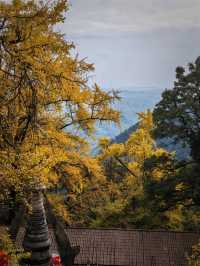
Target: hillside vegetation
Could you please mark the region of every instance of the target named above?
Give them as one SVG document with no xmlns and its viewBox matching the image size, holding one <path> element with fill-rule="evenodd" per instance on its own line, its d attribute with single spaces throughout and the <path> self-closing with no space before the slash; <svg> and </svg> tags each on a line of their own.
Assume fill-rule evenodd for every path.
<svg viewBox="0 0 200 266">
<path fill-rule="evenodd" d="M 178 141 L 171 137 L 161 137 L 163 138 L 156 137 L 158 138 L 155 137 L 156 144 L 160 147 L 165 149 L 169 152 L 175 152 L 175 157 L 179 160 L 186 160 L 190 158 L 190 149 L 188 145 L 179 140 Z M 138 126 L 137 122 L 136 124 L 134 124 L 111 140 L 112 143 L 123 143 L 127 141 L 131 134 L 137 130 Z"/>
</svg>

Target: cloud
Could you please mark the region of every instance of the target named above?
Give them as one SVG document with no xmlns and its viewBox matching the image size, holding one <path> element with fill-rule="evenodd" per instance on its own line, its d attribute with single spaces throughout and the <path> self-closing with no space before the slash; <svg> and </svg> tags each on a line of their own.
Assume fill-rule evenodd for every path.
<svg viewBox="0 0 200 266">
<path fill-rule="evenodd" d="M 63 31 L 70 35 L 78 35 L 80 36 L 85 34 L 98 35 L 121 34 L 126 34 L 132 32 L 142 32 L 172 28 L 173 29 L 183 30 L 193 28 L 200 28 L 200 15 L 199 17 L 200 4 L 200 0 L 170 0 L 166 1 L 160 0 L 71 0 L 71 9 L 67 17 L 67 21 L 62 27 L 62 31 Z"/>
<path fill-rule="evenodd" d="M 143 86 L 157 86 L 163 88 L 173 86 L 173 82 L 175 77 L 174 70 L 177 65 L 185 65 L 189 62 L 194 61 L 196 57 L 200 54 L 199 46 L 200 38 L 200 18 L 199 14 L 200 6 L 200 0 L 71 0 L 71 8 L 67 15 L 66 22 L 60 28 L 62 32 L 66 34 L 66 39 L 74 41 L 76 48 L 75 53 L 78 52 L 81 58 L 88 57 L 88 62 L 94 62 L 97 70 L 91 74 L 94 80 L 104 87 L 113 87 L 117 88 L 128 85 Z"/>
</svg>

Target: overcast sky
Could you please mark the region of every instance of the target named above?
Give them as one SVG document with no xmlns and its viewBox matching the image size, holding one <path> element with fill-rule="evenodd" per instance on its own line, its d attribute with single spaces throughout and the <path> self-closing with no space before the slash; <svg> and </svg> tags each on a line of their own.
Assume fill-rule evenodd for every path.
<svg viewBox="0 0 200 266">
<path fill-rule="evenodd" d="M 95 63 L 96 70 L 93 74 L 93 80 L 97 81 L 101 86 L 118 88 L 130 86 L 139 86 L 165 88 L 173 85 L 174 77 L 174 70 L 177 65 L 185 65 L 189 62 L 194 60 L 200 53 L 200 0 L 71 0 L 71 7 L 68 13 L 66 22 L 62 25 L 61 30 L 66 34 L 66 38 L 73 41 L 77 47 L 77 51 L 82 58 L 87 57 L 89 62 Z"/>
</svg>

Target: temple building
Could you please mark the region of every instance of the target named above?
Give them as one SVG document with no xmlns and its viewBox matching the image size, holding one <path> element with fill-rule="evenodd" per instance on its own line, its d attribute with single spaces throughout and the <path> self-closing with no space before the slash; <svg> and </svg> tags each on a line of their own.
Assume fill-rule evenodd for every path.
<svg viewBox="0 0 200 266">
<path fill-rule="evenodd" d="M 200 237 L 200 233 L 188 232 L 162 231 L 154 231 L 130 229 L 101 229 L 79 228 L 67 227 L 56 217 L 48 201 L 44 198 L 40 189 L 36 189 L 32 194 L 31 200 L 32 210 L 31 214 L 27 216 L 26 223 L 19 224 L 16 236 L 16 245 L 20 248 L 24 246 L 25 250 L 32 252 L 29 261 L 29 265 L 34 266 L 52 266 L 56 265 L 69 266 L 86 266 L 91 265 L 95 266 L 99 265 L 104 266 L 187 266 L 187 256 L 191 254 L 191 250 L 193 245 L 198 243 Z M 54 256 L 62 261 L 61 264 L 54 264 L 52 259 Z"/>
<path fill-rule="evenodd" d="M 191 252 L 192 246 L 197 243 L 200 237 L 200 234 L 188 232 L 160 231 L 154 231 L 127 229 L 100 229 L 76 228 L 66 227 L 56 220 L 52 220 L 51 217 L 47 219 L 53 223 L 48 224 L 48 233 L 50 244 L 49 253 L 47 251 L 48 242 L 46 238 L 46 227 L 41 233 L 41 252 L 39 252 L 38 245 L 33 256 L 35 259 L 37 256 L 41 264 L 30 264 L 33 265 L 49 265 L 41 263 L 46 262 L 41 260 L 41 258 L 48 259 L 48 255 L 57 254 L 61 257 L 63 266 L 86 266 L 90 265 L 113 266 L 187 266 L 187 257 Z M 25 227 L 20 227 L 17 235 L 16 242 L 19 247 L 28 240 L 32 240 L 32 233 L 26 231 Z M 42 217 L 40 230 L 44 225 Z"/>
</svg>

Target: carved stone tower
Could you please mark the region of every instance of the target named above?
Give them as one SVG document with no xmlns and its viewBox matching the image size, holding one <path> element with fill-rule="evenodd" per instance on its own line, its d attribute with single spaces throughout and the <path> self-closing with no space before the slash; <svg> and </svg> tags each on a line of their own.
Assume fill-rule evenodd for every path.
<svg viewBox="0 0 200 266">
<path fill-rule="evenodd" d="M 40 187 L 33 189 L 31 201 L 32 211 L 28 219 L 27 229 L 23 244 L 25 250 L 31 252 L 31 256 L 29 260 L 29 264 L 31 265 L 38 266 L 49 266 L 50 264 L 50 242 L 49 238 L 48 229 L 43 201 L 43 196 Z"/>
</svg>

